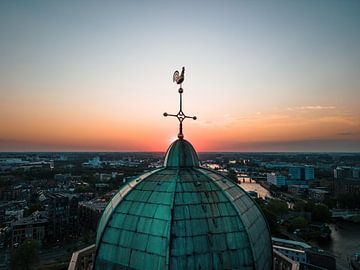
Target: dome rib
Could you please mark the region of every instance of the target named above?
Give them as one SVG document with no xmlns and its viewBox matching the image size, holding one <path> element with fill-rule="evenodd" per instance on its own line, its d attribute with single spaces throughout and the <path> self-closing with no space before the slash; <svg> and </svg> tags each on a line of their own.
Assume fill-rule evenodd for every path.
<svg viewBox="0 0 360 270">
<path fill-rule="evenodd" d="M 232 204 L 233 208 L 241 217 L 242 213 L 238 211 L 240 210 L 232 203 L 232 199 L 234 199 L 226 192 L 225 191 L 221 185 L 217 182 L 221 180 L 216 180 L 213 178 L 209 177 L 209 175 L 202 171 L 207 169 L 197 169 L 200 173 L 209 178 L 212 182 L 218 186 L 219 190 L 221 190 L 225 197 L 226 196 Z M 252 254 L 254 257 L 254 250 L 253 243 L 248 239 L 253 254 Z M 229 181 L 220 174 L 217 174 L 222 177 L 224 182 Z M 248 233 L 249 233 L 245 225 L 245 229 L 247 232 L 247 237 L 249 237 Z M 255 267 L 256 265 L 256 261 L 254 261 Z M 212 173 L 214 172 L 209 171 Z M 257 269 L 256 266 L 255 269 Z"/>
<path fill-rule="evenodd" d="M 103 212 L 99 220 L 98 227 L 97 225 L 96 244 L 96 253 L 97 253 L 99 246 L 100 241 L 103 235 L 105 227 L 106 227 L 109 221 L 109 219 L 118 205 L 119 205 L 124 198 L 132 189 L 133 188 L 140 183 L 145 179 L 151 175 L 155 173 L 159 172 L 165 169 L 166 168 L 159 168 L 143 174 L 138 177 L 137 177 L 129 183 L 128 183 L 117 192 L 110 201 Z"/>
<path fill-rule="evenodd" d="M 199 167 L 199 160 L 196 152 L 192 145 L 187 141 L 183 139 L 178 139 L 171 144 L 168 149 L 165 156 L 164 166 L 169 168 L 170 167 Z"/>
<path fill-rule="evenodd" d="M 166 260 L 166 269 L 170 269 L 171 248 L 173 239 L 172 234 L 173 223 L 174 211 L 175 199 L 176 195 L 177 183 L 179 179 L 180 170 L 178 168 L 175 183 L 175 191 L 173 194 L 172 202 L 171 207 L 170 225 L 168 241 L 168 250 Z"/>
<path fill-rule="evenodd" d="M 215 183 L 232 204 L 235 209 L 245 222 L 247 219 L 243 217 L 251 210 L 251 208 L 255 207 L 258 213 L 262 218 L 255 219 L 256 221 L 245 224 L 245 230 L 247 231 L 247 235 L 250 239 L 249 240 L 254 259 L 255 269 L 263 269 L 259 266 L 264 267 L 264 263 L 268 263 L 270 268 L 272 265 L 272 250 L 271 248 L 267 259 L 268 260 L 264 261 L 265 256 L 264 255 L 266 244 L 271 246 L 272 240 L 269 232 L 270 230 L 266 221 L 265 222 L 265 217 L 261 210 L 254 201 L 249 194 L 245 191 L 239 186 L 235 184 L 223 175 L 217 172 L 204 168 L 196 168 L 196 170 L 205 175 Z M 243 194 L 238 197 L 233 195 L 228 191 L 233 188 L 242 190 Z M 255 227 L 259 229 L 263 226 L 263 231 L 255 234 L 254 232 L 250 231 L 250 229 Z M 245 210 L 247 211 L 242 212 L 238 205 L 244 206 L 249 204 L 252 206 Z M 265 243 L 259 238 L 263 235 L 268 239 L 264 239 Z M 248 201 L 248 203 L 244 203 L 244 199 Z M 214 176 L 216 175 L 218 177 L 210 177 L 210 175 Z M 240 199 L 242 200 L 240 204 L 238 203 Z M 263 224 L 257 224 L 261 222 L 261 220 Z M 254 239 L 255 235 L 258 238 Z M 261 252 L 259 249 L 262 247 Z"/>
</svg>

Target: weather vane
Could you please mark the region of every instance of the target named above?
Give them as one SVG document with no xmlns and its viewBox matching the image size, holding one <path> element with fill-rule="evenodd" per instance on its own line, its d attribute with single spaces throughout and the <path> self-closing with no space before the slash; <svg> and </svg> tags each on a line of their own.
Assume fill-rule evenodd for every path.
<svg viewBox="0 0 360 270">
<path fill-rule="evenodd" d="M 195 120 L 198 118 L 195 116 L 191 117 L 184 114 L 184 113 L 182 110 L 182 95 L 183 91 L 182 84 L 184 80 L 185 67 L 183 67 L 180 75 L 179 72 L 180 71 L 175 71 L 173 77 L 173 82 L 176 82 L 180 87 L 178 90 L 178 91 L 180 95 L 180 106 L 179 110 L 177 114 L 169 114 L 165 112 L 163 115 L 166 116 L 164 117 L 171 116 L 176 117 L 179 121 L 179 132 L 178 137 L 179 139 L 183 139 L 184 138 L 182 126 L 182 122 L 187 118 L 191 118 L 191 119 Z"/>
</svg>

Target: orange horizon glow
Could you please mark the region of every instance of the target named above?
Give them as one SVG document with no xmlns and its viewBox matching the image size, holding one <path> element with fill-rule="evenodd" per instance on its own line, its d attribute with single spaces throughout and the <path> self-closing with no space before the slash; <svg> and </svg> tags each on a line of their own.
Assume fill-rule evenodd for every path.
<svg viewBox="0 0 360 270">
<path fill-rule="evenodd" d="M 24 111 L 16 112 L 10 117 L 1 117 L 1 126 L 6 128 L 1 133 L 1 140 L 9 145 L 8 150 L 5 145 L 1 145 L 1 151 L 63 151 L 143 151 L 164 152 L 172 141 L 176 139 L 178 124 L 176 119 L 163 118 L 160 113 L 153 119 L 147 116 L 143 122 L 141 116 L 135 120 L 131 119 L 111 119 L 99 116 L 86 117 L 86 111 L 77 115 L 68 115 L 58 114 L 45 106 L 45 111 L 29 112 Z M 306 141 L 322 141 L 330 145 L 341 140 L 347 142 L 357 142 L 360 131 L 358 123 L 359 119 L 349 115 L 340 113 L 333 108 L 315 109 L 308 105 L 308 109 L 289 109 L 265 114 L 258 112 L 253 115 L 235 117 L 231 116 L 216 116 L 210 121 L 200 119 L 196 121 L 185 120 L 184 125 L 185 139 L 189 140 L 199 152 L 236 151 L 311 151 L 306 145 Z M 300 146 L 288 150 L 280 145 L 282 144 L 289 146 L 293 142 L 299 142 Z M 335 147 L 330 151 L 340 151 Z M 17 122 L 10 120 L 16 118 Z M 302 150 L 300 141 L 304 146 Z M 315 149 L 316 152 L 322 149 Z M 343 133 L 344 129 L 348 133 Z M 359 151 L 355 147 L 354 151 Z"/>
<path fill-rule="evenodd" d="M 178 120 L 163 117 L 163 112 L 178 113 L 178 86 L 171 81 L 173 72 L 185 65 L 184 97 L 184 112 L 188 115 L 196 115 L 198 120 L 187 119 L 184 123 L 185 139 L 189 140 L 198 152 L 273 151 L 315 151 L 360 152 L 360 53 L 360 1 L 338 2 L 312 5 L 304 2 L 253 3 L 244 1 L 199 3 L 153 2 L 137 3 L 133 2 L 89 3 L 65 1 L 39 3 L 35 5 L 14 1 L 0 1 L 1 31 L 0 54 L 0 151 L 165 151 L 178 132 Z"/>
</svg>

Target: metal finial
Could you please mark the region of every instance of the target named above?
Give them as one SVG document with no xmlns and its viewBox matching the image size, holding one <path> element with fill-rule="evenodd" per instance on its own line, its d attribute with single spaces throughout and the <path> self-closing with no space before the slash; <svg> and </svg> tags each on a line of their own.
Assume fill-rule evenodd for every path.
<svg viewBox="0 0 360 270">
<path fill-rule="evenodd" d="M 179 112 L 176 114 L 169 114 L 165 112 L 163 115 L 166 116 L 164 117 L 171 116 L 176 117 L 179 121 L 179 132 L 178 137 L 179 139 L 183 139 L 184 137 L 183 132 L 182 123 L 186 118 L 190 118 L 194 120 L 198 119 L 197 118 L 196 116 L 191 117 L 184 114 L 184 113 L 182 110 L 182 95 L 183 91 L 182 84 L 184 80 L 185 67 L 183 67 L 180 75 L 179 71 L 175 71 L 173 77 L 173 82 L 175 82 L 180 85 L 180 89 L 179 87 L 178 91 L 180 95 L 180 105 Z"/>
</svg>

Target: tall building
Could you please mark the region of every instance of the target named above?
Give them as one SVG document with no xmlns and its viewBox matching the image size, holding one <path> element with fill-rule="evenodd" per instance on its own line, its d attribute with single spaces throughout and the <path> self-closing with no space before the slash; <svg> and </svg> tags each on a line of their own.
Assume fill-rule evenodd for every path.
<svg viewBox="0 0 360 270">
<path fill-rule="evenodd" d="M 274 173 L 267 173 L 267 181 L 268 183 L 279 187 L 287 185 L 286 184 L 286 180 L 285 176 L 284 176 L 280 174 L 276 173 L 272 172 Z"/>
<path fill-rule="evenodd" d="M 78 233 L 78 222 L 77 218 L 78 200 L 77 196 L 73 195 L 58 193 L 52 193 L 48 192 L 46 195 L 46 209 L 48 213 L 49 224 L 48 229 L 51 236 L 52 241 L 54 241 L 69 238 L 74 238 Z"/>
<path fill-rule="evenodd" d="M 314 180 L 315 175 L 314 174 L 314 168 L 311 166 L 291 166 L 293 167 L 289 167 L 289 176 L 290 180 L 294 180 L 305 181 Z"/>
<path fill-rule="evenodd" d="M 11 224 L 12 238 L 12 245 L 15 246 L 22 244 L 26 239 L 33 239 L 42 242 L 46 235 L 46 229 L 48 224 L 48 220 L 46 218 L 42 218 L 38 212 L 34 212 L 31 216 L 23 218 L 14 222 Z"/>
<path fill-rule="evenodd" d="M 360 178 L 360 173 L 359 175 L 360 169 L 359 167 L 341 166 L 339 166 L 334 169 L 334 178 L 338 179 L 351 178 Z"/>
</svg>

